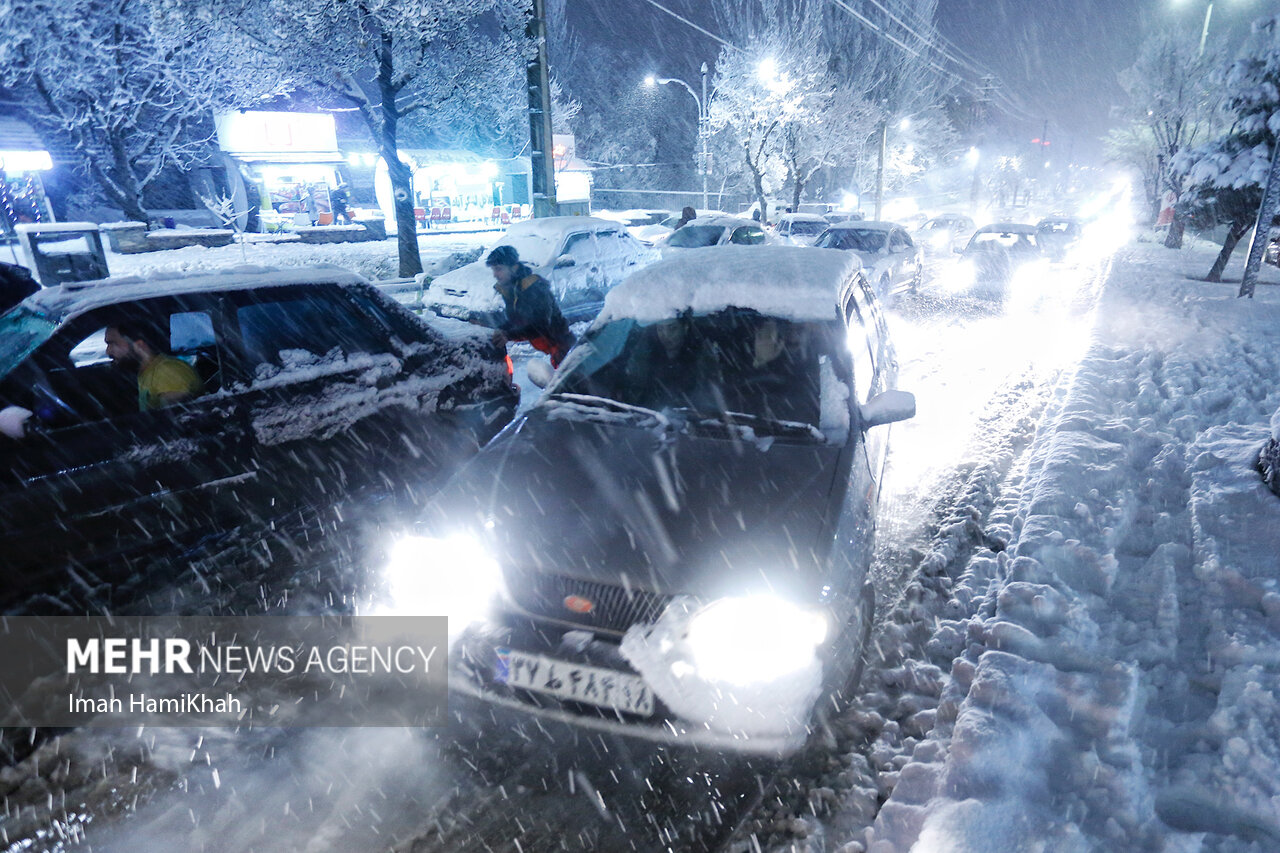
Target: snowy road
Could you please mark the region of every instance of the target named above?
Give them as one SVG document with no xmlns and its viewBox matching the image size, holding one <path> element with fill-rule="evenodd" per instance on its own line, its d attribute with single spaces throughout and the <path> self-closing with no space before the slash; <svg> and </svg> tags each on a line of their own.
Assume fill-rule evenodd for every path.
<svg viewBox="0 0 1280 853">
<path fill-rule="evenodd" d="M 442 748 L 433 735 L 398 729 L 254 731 L 157 729 L 145 731 L 76 731 L 45 743 L 20 765 L 0 771 L 8 795 L 0 824 L 10 849 L 72 848 L 86 841 L 96 850 L 163 850 L 178 836 L 189 850 L 327 850 L 654 849 L 674 842 L 696 822 L 687 816 L 699 810 L 697 782 L 683 807 L 655 806 L 611 770 L 622 764 L 649 768 L 643 755 L 624 763 L 592 742 L 550 753 L 526 731 L 479 754 Z M 1010 316 L 982 304 L 948 299 L 931 290 L 906 298 L 889 313 L 902 367 L 900 386 L 918 395 L 919 417 L 896 429 L 883 501 L 875 579 L 882 610 L 876 637 L 882 659 L 861 706 L 833 726 L 837 750 L 806 754 L 789 766 L 747 821 L 737 843 L 750 845 L 749 833 L 765 846 L 826 834 L 845 839 L 873 820 L 910 748 L 928 732 L 942 679 L 923 651 L 939 613 L 956 619 L 966 603 L 953 593 L 948 575 L 1000 526 L 1025 470 L 1024 451 L 1064 372 L 1074 368 L 1085 343 L 1098 270 L 1079 270 L 1069 277 L 1080 293 L 1062 305 Z M 295 528 L 228 538 L 191 571 L 181 571 L 144 605 L 163 601 L 186 609 L 255 610 L 316 605 L 361 595 L 365 581 L 351 570 L 385 521 L 362 526 L 345 507 L 340 535 L 332 533 L 336 513 L 323 508 Z M 731 811 L 702 822 L 733 821 L 738 804 L 750 800 L 751 782 L 725 804 Z M 703 799 L 701 811 L 714 811 L 711 798 Z"/>
</svg>

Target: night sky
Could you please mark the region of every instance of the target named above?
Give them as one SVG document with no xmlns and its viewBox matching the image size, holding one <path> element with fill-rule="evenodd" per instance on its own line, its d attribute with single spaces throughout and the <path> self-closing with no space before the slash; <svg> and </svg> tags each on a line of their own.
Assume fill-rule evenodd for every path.
<svg viewBox="0 0 1280 853">
<path fill-rule="evenodd" d="M 1113 109 L 1125 102 L 1116 75 L 1135 61 L 1144 34 L 1151 27 L 1177 21 L 1198 35 L 1208 0 L 939 0 L 937 21 L 940 31 L 969 57 L 1001 78 L 1006 91 L 1029 115 L 997 117 L 1001 127 L 1011 139 L 1041 137 L 1046 119 L 1052 154 L 1082 162 L 1098 162 L 1102 156 L 1100 139 L 1115 123 Z M 697 58 L 714 59 L 720 45 L 640 0 L 568 0 L 570 19 L 583 37 L 600 39 L 608 45 L 642 50 L 660 73 L 695 79 Z M 1253 20 L 1274 10 L 1275 0 L 1215 0 L 1209 37 L 1225 40 L 1232 53 L 1239 48 Z M 714 31 L 715 24 L 703 0 L 662 0 L 667 5 Z"/>
</svg>

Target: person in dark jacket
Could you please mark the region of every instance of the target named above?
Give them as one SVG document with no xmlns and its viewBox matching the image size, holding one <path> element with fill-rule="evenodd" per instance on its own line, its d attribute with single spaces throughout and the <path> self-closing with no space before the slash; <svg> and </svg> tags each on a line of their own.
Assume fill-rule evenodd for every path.
<svg viewBox="0 0 1280 853">
<path fill-rule="evenodd" d="M 685 206 L 682 210 L 680 219 L 679 219 L 674 227 L 676 231 L 696 218 L 696 212 L 694 208 L 690 206 Z"/>
<path fill-rule="evenodd" d="M 491 270 L 495 280 L 494 288 L 503 299 L 505 309 L 499 317 L 495 343 L 505 344 L 506 340 L 527 341 L 536 349 L 549 355 L 552 367 L 558 367 L 564 356 L 576 341 L 546 280 L 535 273 L 519 259 L 517 250 L 512 246 L 499 245 L 486 257 L 486 264 Z"/>
<path fill-rule="evenodd" d="M 26 298 L 39 290 L 40 286 L 25 267 L 17 265 L 0 262 L 0 314 L 4 313 L 21 302 Z"/>
</svg>

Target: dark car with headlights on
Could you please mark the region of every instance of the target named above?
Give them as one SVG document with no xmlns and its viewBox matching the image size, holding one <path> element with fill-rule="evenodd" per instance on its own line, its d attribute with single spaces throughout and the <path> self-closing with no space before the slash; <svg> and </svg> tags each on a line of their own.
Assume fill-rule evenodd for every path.
<svg viewBox="0 0 1280 853">
<path fill-rule="evenodd" d="M 457 466 L 512 419 L 519 398 L 504 353 L 480 330 L 455 321 L 423 322 L 359 276 L 336 268 L 281 270 L 243 267 L 220 273 L 108 280 L 44 289 L 0 317 L 0 409 L 24 419 L 22 429 L 0 436 L 0 545 L 7 570 L 0 598 L 79 575 L 87 569 L 123 570 L 131 556 L 161 544 L 181 542 L 313 502 L 331 502 L 366 487 L 383 488 L 398 482 L 422 483 Z M 145 323 L 199 378 L 199 393 L 171 406 L 141 411 L 137 376 L 107 358 L 104 330 L 124 320 Z"/>
<path fill-rule="evenodd" d="M 913 415 L 914 397 L 894 389 L 897 367 L 883 317 L 855 254 L 779 246 L 691 249 L 635 274 L 608 295 L 604 310 L 552 379 L 540 401 L 481 452 L 431 503 L 419 527 L 391 547 L 386 579 L 395 611 L 450 615 L 452 695 L 584 729 L 737 754 L 784 755 L 804 743 L 815 714 L 846 701 L 858 679 L 875 603 L 867 576 L 890 423 Z"/>
<path fill-rule="evenodd" d="M 942 278 L 945 288 L 955 295 L 969 295 L 1002 302 L 1012 296 L 1023 296 L 1040 289 L 1049 271 L 1049 259 L 1043 251 L 1040 234 L 1035 226 L 1010 223 L 997 223 L 984 226 L 976 230 L 963 250 L 956 250 L 961 255 L 954 268 Z"/>
</svg>

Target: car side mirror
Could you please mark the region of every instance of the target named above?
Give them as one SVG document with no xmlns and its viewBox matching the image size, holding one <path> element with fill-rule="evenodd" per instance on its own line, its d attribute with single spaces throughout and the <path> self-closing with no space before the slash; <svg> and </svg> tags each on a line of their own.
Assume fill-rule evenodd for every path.
<svg viewBox="0 0 1280 853">
<path fill-rule="evenodd" d="M 896 390 L 889 390 L 876 395 L 861 406 L 861 418 L 863 426 L 867 428 L 898 422 L 912 418 L 916 413 L 916 400 L 912 393 Z"/>
<path fill-rule="evenodd" d="M 551 365 L 548 360 L 539 358 L 531 360 L 526 364 L 526 370 L 530 381 L 536 386 L 541 389 L 547 388 L 554 376 L 554 369 Z"/>
<path fill-rule="evenodd" d="M 558 269 L 568 268 L 576 266 L 576 261 L 573 256 L 566 254 L 558 257 L 553 268 Z"/>
</svg>

